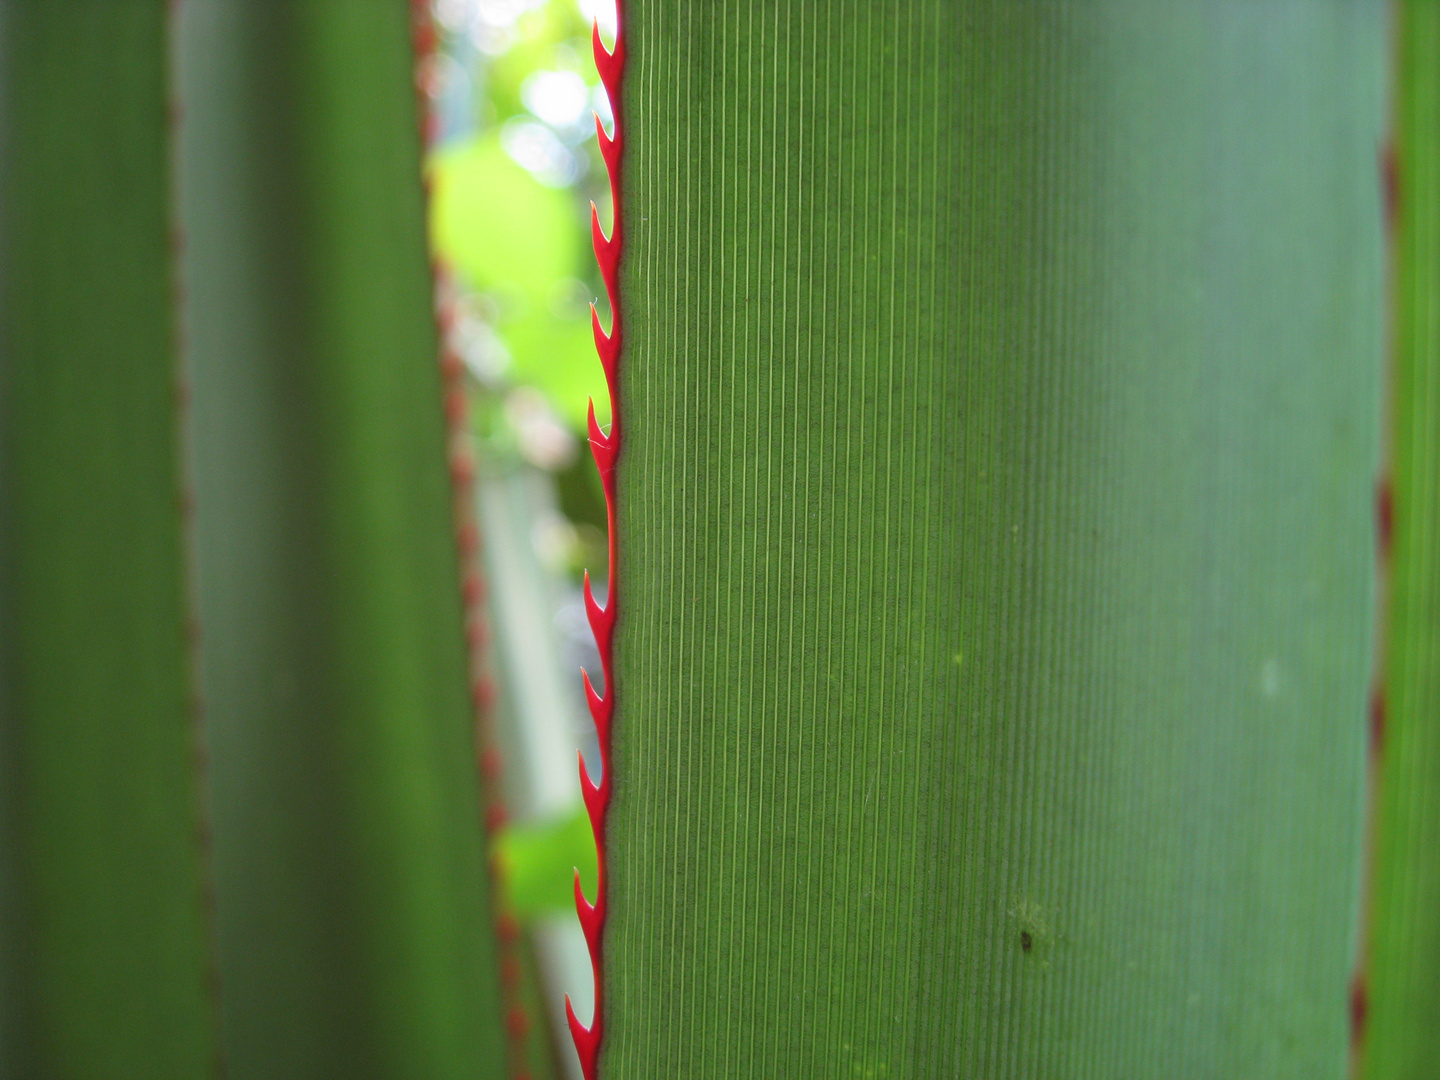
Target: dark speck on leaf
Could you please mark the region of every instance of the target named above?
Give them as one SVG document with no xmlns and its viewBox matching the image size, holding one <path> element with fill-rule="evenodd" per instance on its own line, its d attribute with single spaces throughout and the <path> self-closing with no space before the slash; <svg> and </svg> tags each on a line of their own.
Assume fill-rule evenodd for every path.
<svg viewBox="0 0 1440 1080">
<path fill-rule="evenodd" d="M 1033 946 L 1033 939 L 1031 933 L 1027 930 L 1022 930 L 1020 936 L 1020 942 L 1022 950 L 1027 953 L 1030 952 Z"/>
</svg>

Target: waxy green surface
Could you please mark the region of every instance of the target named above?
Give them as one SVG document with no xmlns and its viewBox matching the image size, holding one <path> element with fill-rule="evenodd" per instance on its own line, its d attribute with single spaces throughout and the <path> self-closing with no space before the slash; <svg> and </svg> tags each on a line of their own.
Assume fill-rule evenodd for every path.
<svg viewBox="0 0 1440 1080">
<path fill-rule="evenodd" d="M 605 1080 L 651 1078 L 1343 1077 L 1349 1052 L 1349 987 L 1356 958 L 1375 580 L 1372 488 L 1378 475 L 1383 358 L 1381 196 L 1376 154 L 1384 128 L 1384 16 L 1379 4 L 1028 3 L 719 3 L 627 2 L 623 410 L 627 427 L 619 468 L 619 586 L 607 930 Z"/>
<path fill-rule="evenodd" d="M 504 1077 L 508 1070 L 479 792 L 421 184 L 420 137 L 408 8 L 403 2 L 187 0 L 180 11 L 179 83 L 187 101 L 180 142 L 188 357 L 195 387 L 193 432 L 197 483 L 197 551 L 204 688 L 211 753 L 219 952 L 225 988 L 224 1045 L 232 1078 Z"/>
<path fill-rule="evenodd" d="M 183 543 L 178 370 L 172 288 L 166 5 L 163 1 L 39 3 L 13 0 L 0 5 L 0 572 L 0 1016 L 0 1076 L 35 1078 L 196 1080 L 210 1076 L 216 1052 L 214 992 L 202 899 L 203 855 Z"/>
</svg>

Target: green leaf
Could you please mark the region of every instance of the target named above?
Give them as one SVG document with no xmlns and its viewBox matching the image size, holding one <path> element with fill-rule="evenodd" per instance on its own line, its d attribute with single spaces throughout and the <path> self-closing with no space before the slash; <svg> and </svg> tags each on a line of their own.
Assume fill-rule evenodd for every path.
<svg viewBox="0 0 1440 1080">
<path fill-rule="evenodd" d="M 1440 605 L 1440 484 L 1440 322 L 1436 299 L 1440 284 L 1440 205 L 1436 194 L 1440 176 L 1440 69 L 1440 7 L 1426 1 L 1400 4 L 1396 85 L 1396 200 L 1393 230 L 1394 317 L 1392 455 L 1393 485 L 1393 537 L 1382 737 L 1377 742 L 1379 757 L 1372 910 L 1368 1025 L 1364 1076 L 1376 1080 L 1423 1077 L 1432 1073 L 1440 1059 L 1440 806 Z"/>
<path fill-rule="evenodd" d="M 431 164 L 433 205 L 431 219 L 432 241 L 437 251 L 463 273 L 474 288 L 496 292 L 504 306 L 522 309 L 514 317 L 524 317 L 530 307 L 545 307 L 558 281 L 577 268 L 580 248 L 579 235 L 572 218 L 571 199 L 564 191 L 541 184 L 504 152 L 496 135 L 449 146 L 438 153 Z"/>
<path fill-rule="evenodd" d="M 510 910 L 523 922 L 549 914 L 574 912 L 573 874 L 579 869 L 582 885 L 589 896 L 594 894 L 597 870 L 597 856 L 589 819 L 582 805 L 568 816 L 552 821 L 506 826 L 494 840 L 495 856 L 501 865 L 508 892 Z"/>
<path fill-rule="evenodd" d="M 1374 153 L 1383 128 L 1383 8 L 1312 0 L 1257 6 L 1115 0 L 1090 4 L 632 3 L 627 15 L 623 409 L 627 430 L 619 461 L 619 551 L 602 1074 L 607 1077 L 1340 1077 L 1346 1074 L 1359 890 L 1374 586 L 1371 492 L 1377 474 L 1382 357 L 1380 204 Z"/>
<path fill-rule="evenodd" d="M 189 357 L 194 379 L 194 435 L 204 698 L 210 737 L 225 1048 L 234 1077 L 487 1077 L 504 1075 L 507 1059 L 479 795 L 421 188 L 419 134 L 406 5 L 324 0 L 277 4 L 214 0 L 183 5 L 178 54 L 186 109 L 180 148 Z"/>
<path fill-rule="evenodd" d="M 172 307 L 166 93 L 166 2 L 139 0 L 125 3 L 0 3 L 0 114 L 4 127 L 0 166 L 0 593 L 0 1037 L 0 1075 L 28 1078 L 194 1078 L 210 1076 L 216 1041 L 208 976 L 184 586 L 175 350 Z"/>
<path fill-rule="evenodd" d="M 431 238 L 437 252 L 460 272 L 470 286 L 487 294 L 497 304 L 496 326 L 514 359 L 509 377 L 539 387 L 577 430 L 584 430 L 587 397 L 594 397 L 598 413 L 608 409 L 608 393 L 595 360 L 590 316 L 580 280 L 581 238 L 571 193 L 542 185 L 505 153 L 494 135 L 453 146 L 438 154 L 432 164 Z"/>
</svg>

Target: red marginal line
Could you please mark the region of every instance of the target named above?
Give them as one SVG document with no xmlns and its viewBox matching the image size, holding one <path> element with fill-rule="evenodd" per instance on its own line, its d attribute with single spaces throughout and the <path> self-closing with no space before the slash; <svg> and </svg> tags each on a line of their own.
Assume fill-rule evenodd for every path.
<svg viewBox="0 0 1440 1080">
<path fill-rule="evenodd" d="M 1375 528 L 1378 556 L 1387 566 L 1392 554 L 1394 531 L 1394 502 L 1393 483 L 1387 474 L 1376 484 Z"/>
<path fill-rule="evenodd" d="M 211 792 L 212 774 L 202 671 L 204 640 L 200 618 L 193 399 L 187 317 L 188 292 L 184 276 L 187 241 L 176 184 L 185 113 L 177 85 L 171 84 L 165 98 L 165 126 L 169 147 L 169 206 L 167 248 L 174 416 L 178 464 L 176 497 L 182 544 L 183 594 L 183 646 L 186 684 L 185 707 L 189 730 L 193 842 L 199 867 L 198 888 L 203 927 L 203 988 L 210 1045 L 208 1068 L 211 1080 L 224 1080 L 229 1073 L 221 1034 L 224 994 L 218 940 L 218 888 L 215 867 Z M 169 34 L 177 34 L 183 0 L 168 0 L 164 25 Z"/>
<path fill-rule="evenodd" d="M 1377 591 L 1380 595 L 1376 652 L 1367 707 L 1366 832 L 1360 944 L 1348 995 L 1349 1038 L 1352 1075 L 1358 1075 L 1365 1046 L 1368 1012 L 1370 911 L 1379 781 L 1382 773 L 1387 716 L 1385 668 L 1389 582 L 1394 530 L 1394 503 L 1393 484 L 1387 471 L 1377 482 L 1374 503 L 1374 532 Z M 1394 160 L 1392 154 L 1382 159 L 1382 163 Z M 1387 184 L 1392 181 L 1381 174 Z"/>
<path fill-rule="evenodd" d="M 1392 418 L 1397 341 L 1396 318 L 1397 239 L 1403 207 L 1403 159 L 1393 127 L 1380 148 L 1377 162 L 1387 260 L 1386 288 L 1387 312 L 1387 398 L 1382 423 L 1383 443 L 1381 472 L 1375 486 L 1373 509 L 1374 561 L 1377 598 L 1373 666 L 1367 709 L 1367 736 L 1364 841 L 1357 945 L 1348 996 L 1349 1072 L 1352 1078 L 1364 1073 L 1369 1001 L 1375 852 L 1388 716 L 1386 673 L 1389 648 L 1390 593 L 1396 510 L 1391 466 L 1394 456 Z"/>
<path fill-rule="evenodd" d="M 1381 147 L 1379 162 L 1384 219 L 1387 235 L 1393 236 L 1398 218 L 1401 194 L 1399 164 L 1395 140 L 1392 134 Z"/>
<path fill-rule="evenodd" d="M 600 475 L 607 506 L 608 544 L 608 594 L 603 608 L 595 599 L 587 572 L 583 588 L 586 611 L 600 654 L 606 694 L 597 694 L 587 672 L 582 673 L 587 701 L 596 726 L 602 767 L 601 783 L 594 784 L 581 757 L 579 764 L 581 786 L 597 849 L 597 893 L 593 905 L 583 895 L 578 868 L 573 881 L 577 912 L 591 956 L 594 985 L 594 1015 L 589 1029 L 580 1024 L 568 994 L 566 998 L 567 1019 L 586 1080 L 595 1080 L 603 1030 L 602 935 L 606 917 L 607 878 L 605 828 L 612 778 L 610 733 L 614 709 L 613 638 L 618 593 L 617 532 L 615 468 L 621 444 L 622 422 L 618 377 L 623 334 L 617 279 L 623 248 L 621 172 L 624 138 L 622 111 L 622 77 L 625 61 L 624 2 L 616 0 L 617 26 L 614 52 L 604 49 L 597 20 L 591 34 L 596 67 L 608 95 L 614 120 L 614 137 L 608 136 L 596 115 L 597 138 L 610 181 L 614 219 L 610 236 L 606 238 L 592 202 L 592 238 L 612 314 L 610 331 L 607 335 L 592 303 L 592 324 L 597 350 L 604 370 L 611 407 L 610 432 L 602 431 L 596 419 L 593 399 L 589 402 L 588 425 L 590 446 Z"/>
</svg>

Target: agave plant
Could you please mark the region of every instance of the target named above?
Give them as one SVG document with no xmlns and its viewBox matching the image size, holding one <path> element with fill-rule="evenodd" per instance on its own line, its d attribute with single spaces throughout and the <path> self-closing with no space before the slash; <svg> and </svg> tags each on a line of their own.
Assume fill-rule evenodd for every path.
<svg viewBox="0 0 1440 1080">
<path fill-rule="evenodd" d="M 587 1077 L 1429 1077 L 1440 1060 L 1440 874 L 1436 874 L 1435 115 L 1440 14 L 1430 2 L 1078 3 L 626 0 L 614 45 L 594 41 L 616 128 L 599 133 L 616 212 L 593 230 L 612 319 L 593 323 L 612 401 L 589 424 L 610 513 L 607 596 L 586 595 L 604 666 L 588 689 L 604 766 L 581 781 L 600 852 L 598 892 L 575 891 L 595 968 L 595 1015 L 570 1021 Z M 0 65 L 0 658 L 2 1071 L 19 1076 L 521 1076 L 552 1068 L 526 1034 L 515 927 L 486 857 L 494 770 L 476 770 L 477 645 L 471 521 L 447 435 L 425 236 L 410 19 L 403 3 L 149 1 L 120 5 L 3 5 Z"/>
<path fill-rule="evenodd" d="M 484 839 L 422 199 L 409 11 L 400 4 L 151 3 L 5 6 L 4 581 L 6 1004 L 5 1073 L 18 1076 L 203 1076 L 222 1064 L 230 1076 L 478 1076 L 508 1059 Z"/>
</svg>

